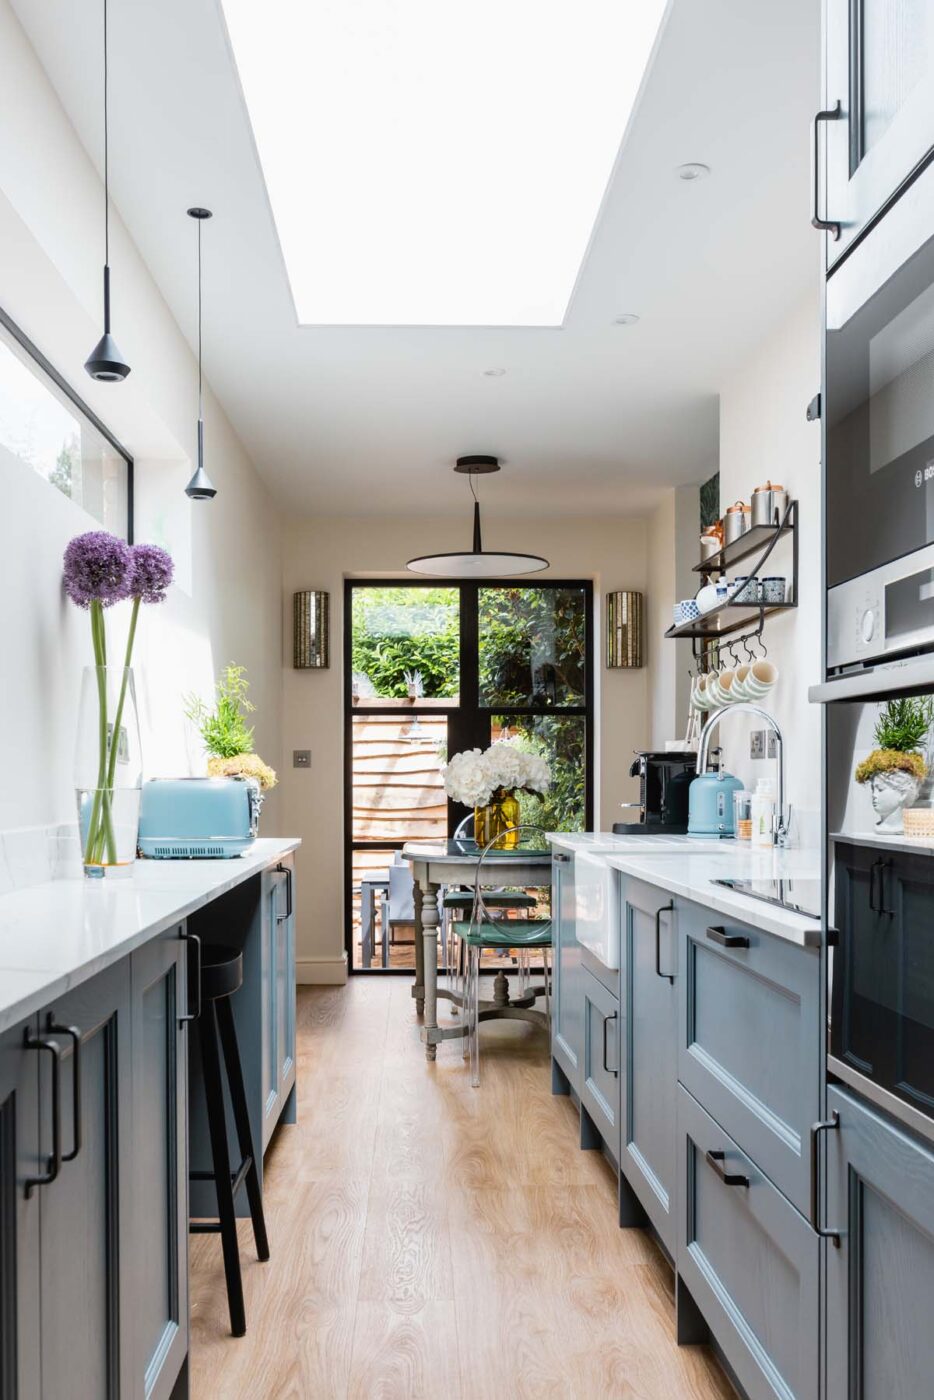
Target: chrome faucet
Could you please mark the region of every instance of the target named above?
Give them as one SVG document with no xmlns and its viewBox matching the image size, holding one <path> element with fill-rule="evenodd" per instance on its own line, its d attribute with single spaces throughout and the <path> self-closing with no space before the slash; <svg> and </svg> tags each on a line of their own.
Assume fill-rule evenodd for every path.
<svg viewBox="0 0 934 1400">
<path fill-rule="evenodd" d="M 789 831 L 784 802 L 784 746 L 782 732 L 774 717 L 759 706 L 749 702 L 741 701 L 710 712 L 701 737 L 697 763 L 697 775 L 705 773 L 713 730 L 724 715 L 731 713 L 745 713 L 758 717 L 775 733 L 777 742 L 778 790 L 774 843 L 782 848 L 787 844 Z"/>
</svg>

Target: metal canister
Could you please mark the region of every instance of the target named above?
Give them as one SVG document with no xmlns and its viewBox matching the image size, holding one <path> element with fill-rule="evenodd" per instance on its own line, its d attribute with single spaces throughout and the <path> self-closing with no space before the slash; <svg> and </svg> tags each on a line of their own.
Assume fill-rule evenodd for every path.
<svg viewBox="0 0 934 1400">
<path fill-rule="evenodd" d="M 746 532 L 750 526 L 750 509 L 748 505 L 740 500 L 728 507 L 723 519 L 724 531 L 724 544 L 730 544 Z"/>
<path fill-rule="evenodd" d="M 783 486 L 768 481 L 765 485 L 756 488 L 752 494 L 751 503 L 752 508 L 751 521 L 753 526 L 771 526 L 782 523 L 788 503 L 788 494 Z"/>
</svg>

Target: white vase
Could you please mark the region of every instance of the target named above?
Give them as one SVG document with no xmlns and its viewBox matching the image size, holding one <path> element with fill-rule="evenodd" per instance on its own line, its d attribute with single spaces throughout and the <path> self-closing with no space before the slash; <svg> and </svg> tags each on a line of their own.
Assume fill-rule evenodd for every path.
<svg viewBox="0 0 934 1400">
<path fill-rule="evenodd" d="M 903 830 L 903 809 L 914 804 L 920 790 L 921 783 L 918 777 L 904 770 L 893 770 L 888 772 L 874 774 L 870 780 L 871 800 L 877 819 L 877 829 L 883 834 L 900 834 Z"/>
</svg>

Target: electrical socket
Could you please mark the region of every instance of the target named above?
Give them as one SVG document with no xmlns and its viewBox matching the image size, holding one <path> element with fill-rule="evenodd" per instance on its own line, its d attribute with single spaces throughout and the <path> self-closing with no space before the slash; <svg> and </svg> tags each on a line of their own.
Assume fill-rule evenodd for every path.
<svg viewBox="0 0 934 1400">
<path fill-rule="evenodd" d="M 776 758 L 778 750 L 777 734 L 773 730 L 755 730 L 750 733 L 750 759 Z"/>
<path fill-rule="evenodd" d="M 311 768 L 311 751 L 308 749 L 299 749 L 293 751 L 293 767 L 307 769 Z"/>
</svg>

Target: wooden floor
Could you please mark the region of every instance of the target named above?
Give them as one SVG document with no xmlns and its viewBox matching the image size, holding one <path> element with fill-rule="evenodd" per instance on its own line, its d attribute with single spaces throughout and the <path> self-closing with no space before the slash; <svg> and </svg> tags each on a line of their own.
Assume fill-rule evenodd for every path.
<svg viewBox="0 0 934 1400">
<path fill-rule="evenodd" d="M 230 1337 L 218 1237 L 191 1238 L 192 1392 L 193 1399 L 398 1400 L 522 1400 L 543 1397 L 573 1400 L 725 1400 L 733 1395 L 708 1348 L 675 1346 L 671 1271 L 644 1232 L 616 1228 L 615 1177 L 598 1154 L 578 1149 L 576 1115 L 568 1099 L 551 1097 L 546 1036 L 534 1026 L 502 1022 L 483 1028 L 482 1088 L 471 1090 L 458 1048 L 444 1044 L 435 1065 L 425 1064 L 407 978 L 355 978 L 344 988 L 299 989 L 299 1124 L 280 1129 L 267 1154 L 265 1200 L 273 1259 L 263 1266 L 255 1261 L 248 1225 L 240 1226 L 249 1333 L 242 1340 Z"/>
</svg>

